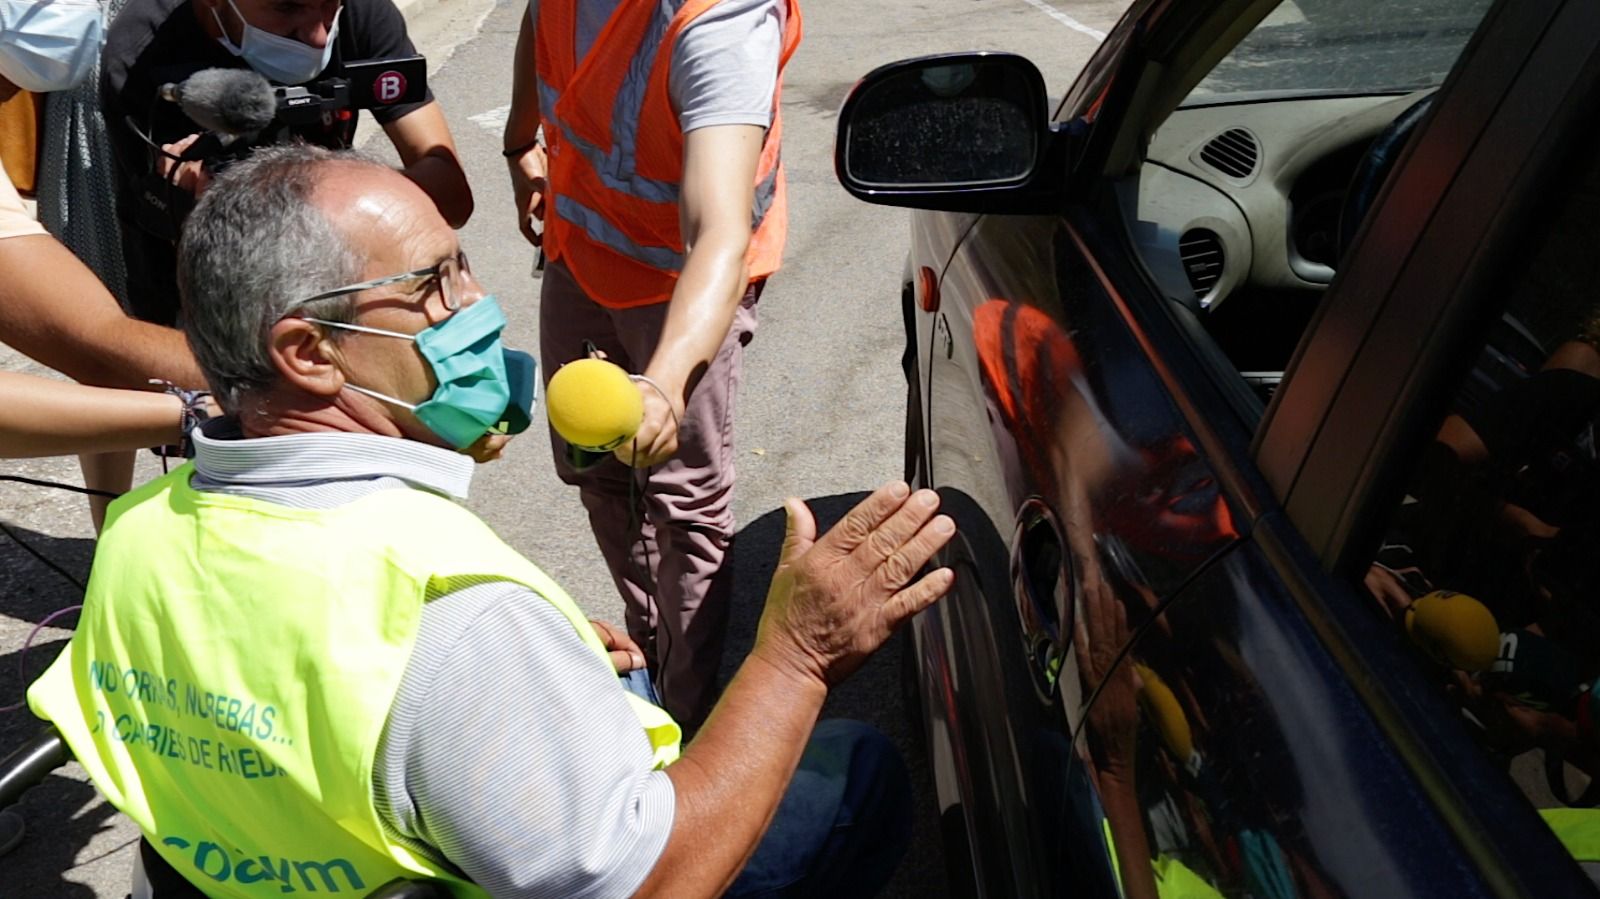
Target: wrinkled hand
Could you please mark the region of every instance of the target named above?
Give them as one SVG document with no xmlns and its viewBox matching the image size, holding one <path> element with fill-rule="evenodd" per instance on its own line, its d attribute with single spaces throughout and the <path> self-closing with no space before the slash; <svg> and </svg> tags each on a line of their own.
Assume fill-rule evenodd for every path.
<svg viewBox="0 0 1600 899">
<path fill-rule="evenodd" d="M 931 490 L 912 491 L 901 481 L 879 488 L 819 539 L 813 514 L 803 502 L 792 498 L 786 501 L 787 529 L 779 564 L 772 580 L 752 654 L 828 687 L 841 681 L 858 668 L 904 622 L 945 594 L 953 584 L 954 573 L 943 567 L 918 578 L 918 572 L 955 534 L 955 523 L 946 515 L 936 515 L 939 497 Z"/>
<path fill-rule="evenodd" d="M 620 674 L 646 667 L 645 659 L 641 648 L 627 633 L 603 621 L 590 619 L 590 623 L 594 628 L 608 652 L 616 671 Z"/>
<path fill-rule="evenodd" d="M 545 196 L 547 189 L 547 157 L 545 147 L 537 145 L 521 156 L 508 159 L 519 230 L 527 241 L 536 248 L 542 245 L 542 226 L 545 216 Z M 534 227 L 535 220 L 540 223 L 539 229 Z"/>
<path fill-rule="evenodd" d="M 198 199 L 210 185 L 212 178 L 210 172 L 205 169 L 202 161 L 197 160 L 178 162 L 166 155 L 157 158 L 157 171 L 160 176 L 169 180 Z M 201 137 L 196 132 L 176 142 L 162 145 L 163 151 L 174 156 L 181 155 Z M 172 175 L 174 168 L 178 169 L 176 175 Z"/>
<path fill-rule="evenodd" d="M 468 455 L 480 464 L 497 460 L 502 457 L 504 449 L 511 439 L 511 435 L 491 433 L 486 433 L 472 444 L 459 451 Z"/>
<path fill-rule="evenodd" d="M 1074 642 L 1085 690 L 1100 689 L 1089 708 L 1089 745 L 1101 774 L 1114 777 L 1132 777 L 1139 713 L 1137 700 L 1140 683 L 1134 666 L 1129 659 L 1118 665 L 1118 654 L 1131 635 L 1126 608 L 1117 598 L 1112 587 L 1102 580 L 1096 589 L 1084 593 L 1082 609 L 1075 624 Z"/>
<path fill-rule="evenodd" d="M 635 381 L 643 397 L 644 413 L 641 423 L 632 440 L 626 441 L 614 449 L 613 454 L 625 464 L 638 468 L 653 466 L 666 461 L 676 454 L 679 445 L 678 424 L 685 412 L 680 399 L 670 402 L 649 384 Z"/>
</svg>

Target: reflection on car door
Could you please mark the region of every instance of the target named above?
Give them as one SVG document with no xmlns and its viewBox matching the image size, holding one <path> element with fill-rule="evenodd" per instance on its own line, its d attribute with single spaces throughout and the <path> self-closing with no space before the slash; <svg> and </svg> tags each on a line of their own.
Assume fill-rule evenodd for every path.
<svg viewBox="0 0 1600 899">
<path fill-rule="evenodd" d="M 956 591 L 935 609 L 951 664 L 951 736 L 961 756 L 987 763 L 966 771 L 962 795 L 980 878 L 993 895 L 1055 895 L 1109 876 L 1103 858 L 1084 837 L 1085 817 L 1074 812 L 1094 802 L 1071 758 L 1072 733 L 1090 696 L 1133 631 L 1149 623 L 1181 584 L 1239 537 L 1238 518 L 1165 388 L 1063 218 L 983 218 L 964 241 L 941 280 L 928 366 L 929 480 L 940 490 L 962 536 L 944 561 L 958 572 Z"/>
<path fill-rule="evenodd" d="M 1266 426 L 1260 460 L 1285 504 L 1254 520 L 1247 539 L 1200 572 L 1134 641 L 1090 710 L 1080 741 L 1126 896 L 1354 896 L 1591 895 L 1592 889 L 1515 789 L 1519 782 L 1551 821 L 1576 818 L 1544 793 L 1545 784 L 1496 771 L 1497 751 L 1510 747 L 1522 758 L 1556 748 L 1531 744 L 1529 722 L 1560 730 L 1585 677 L 1548 677 L 1558 650 L 1589 647 L 1533 565 L 1517 552 L 1493 553 L 1513 490 L 1539 478 L 1549 452 L 1515 448 L 1499 482 L 1438 475 L 1447 435 L 1444 411 L 1489 422 L 1493 396 L 1514 397 L 1521 426 L 1499 428 L 1507 446 L 1541 437 L 1531 396 L 1505 389 L 1529 342 L 1568 338 L 1579 330 L 1571 310 L 1593 301 L 1592 278 L 1550 278 L 1573 264 L 1551 266 L 1530 235 L 1572 235 L 1578 226 L 1551 214 L 1550 200 L 1589 201 L 1576 218 L 1593 217 L 1594 179 L 1591 146 L 1594 102 L 1600 95 L 1600 14 L 1589 4 L 1508 4 L 1446 88 L 1333 287 Z M 1543 645 L 1545 678 L 1524 696 L 1508 687 L 1527 646 Z M 1537 274 L 1536 303 L 1520 303 L 1507 269 Z M 1577 475 L 1576 454 L 1561 444 L 1563 477 Z M 1363 574 L 1384 574 L 1376 597 L 1364 595 Z M 1553 495 L 1524 490 L 1519 499 L 1559 506 Z M 1402 567 L 1389 549 L 1419 549 Z M 1589 178 L 1551 176 L 1570 172 L 1574 157 Z M 1592 604 L 1592 591 L 1580 591 L 1570 606 Z M 1576 496 L 1582 474 L 1556 492 Z M 1484 592 L 1483 603 L 1448 589 Z M 1594 566 L 1592 544 L 1576 564 Z M 1588 414 L 1568 407 L 1566 421 Z"/>
</svg>

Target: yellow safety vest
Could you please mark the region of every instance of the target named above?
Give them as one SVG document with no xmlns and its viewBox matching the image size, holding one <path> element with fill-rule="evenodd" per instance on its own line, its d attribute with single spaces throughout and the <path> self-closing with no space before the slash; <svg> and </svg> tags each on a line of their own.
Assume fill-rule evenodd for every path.
<svg viewBox="0 0 1600 899">
<path fill-rule="evenodd" d="M 1558 807 L 1541 809 L 1539 813 L 1567 850 L 1579 863 L 1600 862 L 1600 809 Z"/>
<path fill-rule="evenodd" d="M 1162 899 L 1221 899 L 1221 893 L 1207 881 L 1176 858 L 1162 854 L 1151 861 L 1158 896 Z M 1126 894 L 1122 887 L 1122 877 L 1110 821 L 1102 817 L 1102 829 L 1107 852 L 1118 887 L 1120 896 Z"/>
<path fill-rule="evenodd" d="M 413 645 L 425 599 L 486 578 L 519 582 L 561 611 L 586 643 L 604 658 L 607 652 L 581 612 L 553 581 L 497 538 L 479 518 L 445 498 L 419 490 L 386 488 L 331 510 L 301 509 L 190 488 L 191 466 L 185 466 L 113 503 L 97 552 L 78 629 L 59 657 L 28 693 L 31 708 L 56 726 L 99 788 L 179 873 L 213 897 L 276 897 L 297 891 L 359 896 L 398 876 L 443 880 L 458 897 L 485 895 L 442 862 L 417 855 L 386 836 L 374 804 L 371 776 L 379 738 Z M 628 694 L 659 768 L 677 759 L 680 730 L 665 711 Z M 506 708 L 538 728 L 537 709 Z"/>
</svg>

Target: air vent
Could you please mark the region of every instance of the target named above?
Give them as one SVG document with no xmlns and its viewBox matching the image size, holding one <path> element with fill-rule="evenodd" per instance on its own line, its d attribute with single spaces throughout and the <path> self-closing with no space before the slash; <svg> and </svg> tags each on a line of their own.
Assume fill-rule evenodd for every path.
<svg viewBox="0 0 1600 899">
<path fill-rule="evenodd" d="M 1224 249 L 1220 238 L 1209 229 L 1197 228 L 1185 232 L 1179 239 L 1179 253 L 1189 282 L 1199 300 L 1205 305 L 1205 299 L 1222 275 L 1225 259 Z"/>
<path fill-rule="evenodd" d="M 1234 179 L 1245 180 L 1255 172 L 1259 157 L 1259 149 L 1255 136 L 1243 128 L 1234 128 L 1223 132 L 1206 143 L 1199 153 L 1202 161 L 1219 172 Z"/>
</svg>

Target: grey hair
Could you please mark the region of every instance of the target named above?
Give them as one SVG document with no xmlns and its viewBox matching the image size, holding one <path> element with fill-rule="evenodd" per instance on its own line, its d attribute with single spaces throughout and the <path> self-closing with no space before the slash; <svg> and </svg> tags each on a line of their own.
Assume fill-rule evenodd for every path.
<svg viewBox="0 0 1600 899">
<path fill-rule="evenodd" d="M 178 281 L 183 303 L 183 326 L 191 349 L 219 404 L 228 412 L 238 412 L 244 402 L 265 392 L 279 379 L 268 353 L 269 330 L 304 298 L 361 280 L 367 262 L 351 241 L 312 201 L 312 194 L 331 164 L 386 167 L 361 155 L 294 143 L 259 149 L 221 174 L 204 194 L 186 222 L 178 250 Z M 335 321 L 351 321 L 355 299 L 348 294 L 301 306 L 309 316 Z"/>
</svg>

